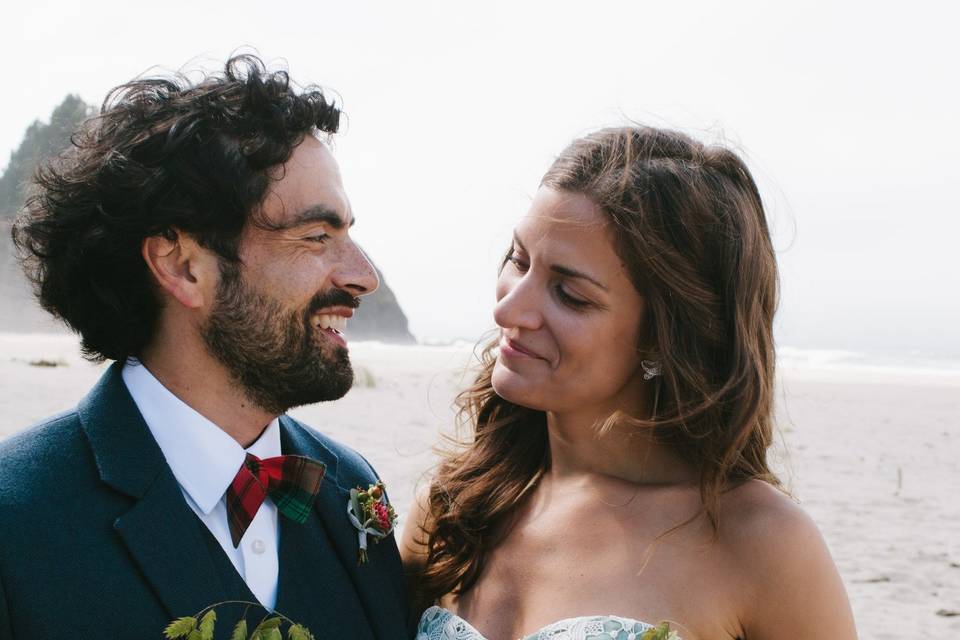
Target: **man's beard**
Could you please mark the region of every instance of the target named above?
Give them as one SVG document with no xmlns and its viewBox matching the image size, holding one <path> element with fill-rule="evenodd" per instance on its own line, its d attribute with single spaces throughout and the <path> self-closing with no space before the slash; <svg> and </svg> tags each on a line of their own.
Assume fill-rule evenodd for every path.
<svg viewBox="0 0 960 640">
<path fill-rule="evenodd" d="M 293 407 L 341 398 L 352 387 L 353 373 L 346 348 L 331 342 L 325 345 L 311 319 L 316 310 L 334 305 L 356 307 L 358 300 L 343 290 L 335 289 L 318 295 L 302 310 L 288 311 L 275 299 L 254 291 L 243 282 L 240 267 L 225 261 L 221 263 L 221 278 L 214 307 L 202 333 L 208 351 L 225 366 L 229 374 L 243 389 L 252 402 L 268 413 L 279 415 Z"/>
</svg>

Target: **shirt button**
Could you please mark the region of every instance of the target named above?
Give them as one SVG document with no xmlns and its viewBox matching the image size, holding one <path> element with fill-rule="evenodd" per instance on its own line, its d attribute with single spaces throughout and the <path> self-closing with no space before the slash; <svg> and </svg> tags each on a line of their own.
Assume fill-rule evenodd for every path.
<svg viewBox="0 0 960 640">
<path fill-rule="evenodd" d="M 266 546 L 263 540 L 257 539 L 252 542 L 251 547 L 253 553 L 258 554 L 262 554 L 266 551 Z"/>
</svg>

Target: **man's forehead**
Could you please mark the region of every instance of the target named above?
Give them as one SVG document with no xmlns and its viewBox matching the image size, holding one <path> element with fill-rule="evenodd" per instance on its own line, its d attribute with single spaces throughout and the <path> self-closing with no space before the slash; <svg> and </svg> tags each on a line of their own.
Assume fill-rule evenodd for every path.
<svg viewBox="0 0 960 640">
<path fill-rule="evenodd" d="M 276 174 L 263 204 L 261 216 L 269 226 L 284 228 L 315 223 L 325 223 L 336 228 L 350 227 L 354 222 L 350 205 L 343 187 L 336 161 L 324 144 L 310 136 L 295 149 L 291 157 Z"/>
</svg>

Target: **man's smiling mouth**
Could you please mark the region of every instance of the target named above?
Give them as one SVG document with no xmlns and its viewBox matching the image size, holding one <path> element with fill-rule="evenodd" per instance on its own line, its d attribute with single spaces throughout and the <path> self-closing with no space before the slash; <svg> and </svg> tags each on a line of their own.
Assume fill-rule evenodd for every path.
<svg viewBox="0 0 960 640">
<path fill-rule="evenodd" d="M 333 330 L 341 334 L 347 325 L 347 318 L 343 316 L 334 314 L 319 314 L 314 317 L 314 325 L 321 329 L 328 329 Z"/>
<path fill-rule="evenodd" d="M 324 337 L 341 346 L 346 347 L 346 341 L 343 335 L 347 322 L 347 317 L 352 316 L 353 310 L 346 310 L 345 312 L 329 313 L 319 313 L 312 316 L 312 324 Z"/>
</svg>

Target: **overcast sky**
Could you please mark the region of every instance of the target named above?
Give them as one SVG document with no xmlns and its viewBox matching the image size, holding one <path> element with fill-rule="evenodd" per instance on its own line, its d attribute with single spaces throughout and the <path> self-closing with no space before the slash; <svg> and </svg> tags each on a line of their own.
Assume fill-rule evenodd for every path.
<svg viewBox="0 0 960 640">
<path fill-rule="evenodd" d="M 0 49 L 4 63 L 0 163 L 4 164 L 32 119 L 44 118 L 70 91 L 97 105 L 110 87 L 154 69 L 215 68 L 237 47 L 252 47 L 268 61 L 285 64 L 299 83 L 316 82 L 339 93 L 349 121 L 335 148 L 358 221 L 354 234 L 385 274 L 420 339 L 473 338 L 490 326 L 496 264 L 550 161 L 570 139 L 597 127 L 632 120 L 683 129 L 704 140 L 724 140 L 746 156 L 764 193 L 780 259 L 783 294 L 779 324 L 779 343 L 803 347 L 893 352 L 914 350 L 960 358 L 960 162 L 960 101 L 957 3 L 919 0 L 910 3 L 854 2 L 497 2 L 209 2 L 170 0 L 140 5 L 129 2 L 18 2 L 1 10 Z"/>
</svg>

